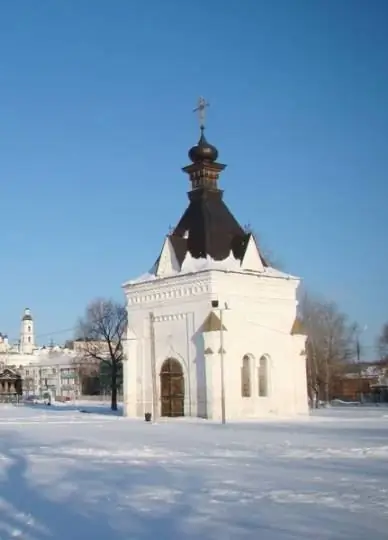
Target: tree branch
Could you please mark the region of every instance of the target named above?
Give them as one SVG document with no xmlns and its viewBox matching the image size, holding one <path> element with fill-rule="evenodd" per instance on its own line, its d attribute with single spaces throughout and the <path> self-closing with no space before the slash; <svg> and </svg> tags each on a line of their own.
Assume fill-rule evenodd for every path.
<svg viewBox="0 0 388 540">
<path fill-rule="evenodd" d="M 121 367 L 124 354 L 123 351 L 123 343 L 127 327 L 127 314 L 125 306 L 111 300 L 101 299 L 96 299 L 87 306 L 84 317 L 79 320 L 77 330 L 78 342 L 85 358 L 94 359 L 101 365 L 109 366 L 110 370 L 112 391 L 112 408 L 117 408 L 117 402 L 116 398 L 118 381 L 117 377 Z"/>
</svg>

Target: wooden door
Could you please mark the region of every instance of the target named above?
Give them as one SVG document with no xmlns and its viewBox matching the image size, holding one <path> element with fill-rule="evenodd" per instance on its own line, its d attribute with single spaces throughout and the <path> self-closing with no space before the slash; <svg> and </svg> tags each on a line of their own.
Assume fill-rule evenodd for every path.
<svg viewBox="0 0 388 540">
<path fill-rule="evenodd" d="M 184 416 L 184 382 L 183 371 L 180 363 L 176 360 L 172 358 L 168 358 L 163 364 L 160 375 L 161 379 L 161 415 L 164 416 L 173 417 Z"/>
</svg>

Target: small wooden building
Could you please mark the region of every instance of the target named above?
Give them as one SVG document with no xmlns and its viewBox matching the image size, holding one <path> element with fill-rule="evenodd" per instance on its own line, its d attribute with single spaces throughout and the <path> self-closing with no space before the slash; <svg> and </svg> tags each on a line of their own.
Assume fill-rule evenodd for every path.
<svg viewBox="0 0 388 540">
<path fill-rule="evenodd" d="M 18 401 L 18 400 L 22 394 L 22 380 L 21 376 L 17 372 L 10 368 L 6 367 L 0 373 L 0 402 L 4 403 Z"/>
<path fill-rule="evenodd" d="M 377 403 L 388 403 L 388 379 L 384 380 L 386 381 L 381 381 L 375 384 L 371 385 L 372 394 L 373 398 L 373 401 Z"/>
</svg>

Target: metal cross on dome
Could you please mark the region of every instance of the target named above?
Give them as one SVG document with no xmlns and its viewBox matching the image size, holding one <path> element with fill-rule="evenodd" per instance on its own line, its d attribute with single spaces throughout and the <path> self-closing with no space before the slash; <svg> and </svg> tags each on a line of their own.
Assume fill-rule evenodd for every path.
<svg viewBox="0 0 388 540">
<path fill-rule="evenodd" d="M 201 129 L 204 129 L 205 125 L 205 109 L 211 105 L 202 97 L 200 97 L 198 101 L 197 107 L 192 111 L 198 113 L 198 117 Z"/>
</svg>

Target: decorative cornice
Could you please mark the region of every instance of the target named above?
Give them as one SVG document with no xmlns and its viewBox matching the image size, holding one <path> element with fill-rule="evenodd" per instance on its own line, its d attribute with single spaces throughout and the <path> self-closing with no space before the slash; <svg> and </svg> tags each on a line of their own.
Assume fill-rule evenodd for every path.
<svg viewBox="0 0 388 540">
<path fill-rule="evenodd" d="M 185 280 L 181 280 L 177 284 L 170 281 L 166 283 L 163 279 L 147 282 L 148 287 L 138 287 L 128 290 L 127 295 L 127 301 L 128 305 L 139 306 L 146 304 L 170 301 L 178 299 L 182 301 L 187 298 L 209 294 L 211 291 L 211 280 L 199 279 L 196 275 L 196 279 L 192 279 L 194 275 L 191 275 L 191 279 Z"/>
<path fill-rule="evenodd" d="M 163 322 L 167 322 L 186 319 L 188 313 L 184 312 L 180 312 L 182 313 L 178 313 L 166 314 L 158 316 L 154 316 L 154 322 L 159 323 Z"/>
<path fill-rule="evenodd" d="M 151 289 L 156 289 L 160 290 L 164 288 L 169 289 L 175 287 L 181 287 L 185 285 L 201 283 L 209 283 L 211 279 L 210 273 L 214 270 L 203 270 L 203 271 L 188 273 L 181 273 L 168 276 L 158 277 L 157 278 L 153 277 L 146 281 L 133 282 L 129 281 L 123 284 L 124 290 L 129 294 L 133 291 L 138 293 L 143 291 L 147 291 Z"/>
<path fill-rule="evenodd" d="M 294 288 L 298 280 L 273 279 L 269 276 L 246 273 L 232 272 L 227 272 L 219 270 L 208 270 L 199 272 L 166 277 L 124 286 L 128 305 L 135 309 L 141 309 L 145 306 L 178 301 L 183 303 L 193 297 L 198 297 L 213 294 L 215 289 L 232 287 L 237 296 L 264 303 L 275 300 L 284 301 L 295 300 L 292 290 L 285 297 L 284 284 L 289 282 Z M 250 280 L 238 280 L 231 285 L 227 283 L 229 277 L 233 276 L 247 278 L 262 278 L 261 283 L 262 287 L 256 288 Z"/>
</svg>

